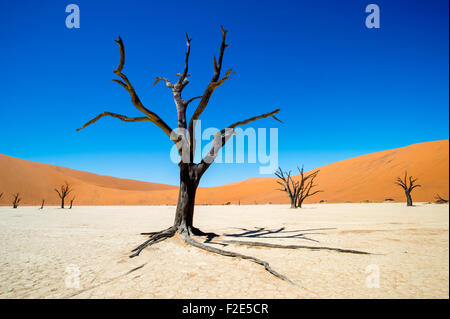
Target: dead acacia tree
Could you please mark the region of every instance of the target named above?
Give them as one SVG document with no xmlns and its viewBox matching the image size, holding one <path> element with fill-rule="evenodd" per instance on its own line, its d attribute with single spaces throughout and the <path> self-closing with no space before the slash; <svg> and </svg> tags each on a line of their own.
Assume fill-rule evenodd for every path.
<svg viewBox="0 0 450 319">
<path fill-rule="evenodd" d="M 17 193 L 12 196 L 13 197 L 12 204 L 14 209 L 16 209 L 18 207 L 21 200 L 20 195 L 21 194 Z"/>
<path fill-rule="evenodd" d="M 44 207 L 45 199 L 43 199 L 41 205 L 40 209 L 42 210 Z"/>
<path fill-rule="evenodd" d="M 70 202 L 70 206 L 69 209 L 72 209 L 73 205 L 73 200 L 74 202 L 75 197 L 73 197 Z"/>
<path fill-rule="evenodd" d="M 303 166 L 299 171 L 299 175 L 298 188 L 299 188 L 297 200 L 297 207 L 301 208 L 304 200 L 308 197 L 312 196 L 320 192 L 323 192 L 323 190 L 311 190 L 317 186 L 314 182 L 319 172 L 319 170 L 316 171 L 306 175 L 305 176 Z"/>
<path fill-rule="evenodd" d="M 435 198 L 435 203 L 440 204 L 444 204 L 449 202 L 449 200 L 441 197 L 438 193 L 434 198 Z"/>
<path fill-rule="evenodd" d="M 275 174 L 279 180 L 276 182 L 283 187 L 278 190 L 286 192 L 289 197 L 290 201 L 291 208 L 301 208 L 303 203 L 306 198 L 314 195 L 320 192 L 324 192 L 321 190 L 316 190 L 312 191 L 313 188 L 317 186 L 314 181 L 320 171 L 316 171 L 309 174 L 305 174 L 302 166 L 302 168 L 298 168 L 299 174 L 297 178 L 291 176 L 291 171 L 287 172 L 283 171 L 280 167 L 275 173 Z"/>
<path fill-rule="evenodd" d="M 407 201 L 407 206 L 413 206 L 413 203 L 411 195 L 412 190 L 417 187 L 421 187 L 421 185 L 419 184 L 415 184 L 415 183 L 418 179 L 411 176 L 408 177 L 407 171 L 405 171 L 405 174 L 403 178 L 397 177 L 397 181 L 395 183 L 404 189 L 405 194 Z"/>
<path fill-rule="evenodd" d="M 163 77 L 156 77 L 154 85 L 161 81 L 171 90 L 178 115 L 177 130 L 173 130 L 163 119 L 143 104 L 127 76 L 122 72 L 125 62 L 125 49 L 121 36 L 116 41 L 120 50 L 120 63 L 113 72 L 120 78 L 112 80 L 117 83 L 129 93 L 132 103 L 144 116 L 131 118 L 127 116 L 106 111 L 100 114 L 79 128 L 78 131 L 94 123 L 103 117 L 110 116 L 125 122 L 151 122 L 160 128 L 175 145 L 180 157 L 179 167 L 180 175 L 180 185 L 178 199 L 173 226 L 159 232 L 141 233 L 145 235 L 149 235 L 149 239 L 134 249 L 131 257 L 138 256 L 144 248 L 178 234 L 186 243 L 207 251 L 227 256 L 247 259 L 264 266 L 272 274 L 282 279 L 289 281 L 289 279 L 273 270 L 268 263 L 257 258 L 216 248 L 195 240 L 190 236 L 206 236 L 210 239 L 219 236 L 212 233 L 206 233 L 195 227 L 193 223 L 196 191 L 201 178 L 216 158 L 219 151 L 234 134 L 235 128 L 260 119 L 271 117 L 279 121 L 275 116 L 280 110 L 278 109 L 234 123 L 216 133 L 213 137 L 210 150 L 198 163 L 194 163 L 194 159 L 196 147 L 195 131 L 197 122 L 207 106 L 214 91 L 228 80 L 233 71 L 229 69 L 221 78 L 224 52 L 227 47 L 226 40 L 227 31 L 222 28 L 222 36 L 219 57 L 213 59 L 213 75 L 201 96 L 196 96 L 186 100 L 182 96 L 183 89 L 189 84 L 188 76 L 189 60 L 192 39 L 186 34 L 186 48 L 183 73 L 177 73 L 178 80 L 173 83 L 168 79 Z M 187 122 L 186 111 L 194 100 L 199 100 L 191 119 Z"/>
<path fill-rule="evenodd" d="M 0 192 L 0 199 L 1 199 L 3 195 L 3 191 L 1 194 Z"/>
<path fill-rule="evenodd" d="M 59 190 L 56 188 L 54 189 L 55 191 L 58 195 L 61 200 L 61 207 L 63 210 L 65 203 L 65 199 L 72 191 L 70 184 L 66 181 L 63 185 L 61 185 Z"/>
</svg>

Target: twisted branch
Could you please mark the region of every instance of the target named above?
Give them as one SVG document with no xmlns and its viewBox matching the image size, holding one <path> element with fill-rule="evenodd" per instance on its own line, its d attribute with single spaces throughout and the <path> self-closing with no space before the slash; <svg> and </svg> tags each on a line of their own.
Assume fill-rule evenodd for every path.
<svg viewBox="0 0 450 319">
<path fill-rule="evenodd" d="M 394 183 L 400 186 L 406 191 L 409 193 L 410 192 L 415 188 L 417 187 L 421 187 L 421 185 L 419 184 L 414 184 L 418 179 L 419 178 L 414 178 L 414 180 L 412 176 L 409 176 L 409 180 L 408 181 L 407 178 L 407 171 L 405 171 L 405 174 L 403 180 L 399 177 L 397 177 L 397 181 Z"/>
<path fill-rule="evenodd" d="M 125 62 L 125 51 L 123 42 L 120 35 L 118 39 L 114 41 L 119 45 L 120 53 L 120 61 L 118 66 L 113 72 L 123 80 L 114 79 L 112 80 L 120 85 L 129 92 L 133 105 L 147 117 L 149 121 L 153 122 L 155 124 L 176 144 L 180 153 L 181 147 L 179 144 L 179 139 L 175 138 L 171 133 L 172 129 L 155 113 L 146 108 L 142 103 L 128 78 L 122 72 Z M 95 118 L 89 122 L 84 126 L 82 128 L 87 126 L 95 122 L 103 116 L 109 115 L 120 119 L 126 121 L 140 121 L 144 119 L 140 118 L 135 118 L 136 120 L 125 120 L 129 118 L 125 117 L 126 116 L 111 115 L 115 113 L 105 112 L 104 115 L 100 115 Z M 77 130 L 78 132 L 81 128 Z"/>
<path fill-rule="evenodd" d="M 76 130 L 77 132 L 86 127 L 94 123 L 104 116 L 109 116 L 117 118 L 125 122 L 136 122 L 145 121 L 149 121 L 151 120 L 147 117 L 142 117 L 130 118 L 126 116 L 115 113 L 105 111 L 94 118 Z"/>
<path fill-rule="evenodd" d="M 191 160 L 192 162 L 195 154 L 195 129 L 196 123 L 202 113 L 205 109 L 214 90 L 228 79 L 230 74 L 231 74 L 232 70 L 228 70 L 224 78 L 219 79 L 222 67 L 223 56 L 225 50 L 229 45 L 225 43 L 227 31 L 221 26 L 222 34 L 222 40 L 220 50 L 219 58 L 218 63 L 214 56 L 214 74 L 205 91 L 195 111 L 190 120 L 188 129 L 189 135 L 190 149 L 190 153 Z"/>
<path fill-rule="evenodd" d="M 277 118 L 273 115 L 280 111 L 280 109 L 276 109 L 276 110 L 238 122 L 232 124 L 228 127 L 218 132 L 214 135 L 212 144 L 210 149 L 206 156 L 204 157 L 198 165 L 198 168 L 201 174 L 205 172 L 207 168 L 211 165 L 217 156 L 220 149 L 224 146 L 231 136 L 235 134 L 233 129 L 238 126 L 244 125 L 250 122 L 269 117 Z"/>
</svg>

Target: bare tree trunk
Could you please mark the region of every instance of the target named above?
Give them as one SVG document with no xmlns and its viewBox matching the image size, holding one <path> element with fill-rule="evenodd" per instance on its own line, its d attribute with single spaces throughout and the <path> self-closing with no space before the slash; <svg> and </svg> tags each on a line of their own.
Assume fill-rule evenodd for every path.
<svg viewBox="0 0 450 319">
<path fill-rule="evenodd" d="M 40 209 L 42 210 L 44 206 L 45 200 L 42 200 L 42 203 Z"/>
<path fill-rule="evenodd" d="M 290 197 L 290 201 L 291 205 L 290 208 L 297 208 L 296 198 L 292 197 Z"/>
<path fill-rule="evenodd" d="M 410 192 L 405 191 L 405 193 L 407 200 L 407 206 L 413 206 L 412 198 Z"/>
<path fill-rule="evenodd" d="M 61 198 L 61 208 L 64 209 L 64 202 L 65 202 L 64 198 Z"/>
<path fill-rule="evenodd" d="M 18 193 L 17 193 L 13 195 L 13 200 L 12 204 L 14 209 L 16 209 L 18 207 L 21 200 L 20 196 L 19 198 L 20 194 Z"/>
<path fill-rule="evenodd" d="M 190 234 L 194 231 L 193 224 L 193 220 L 195 200 L 196 191 L 198 186 L 198 181 L 196 181 L 196 166 L 191 164 L 180 163 L 180 185 L 179 194 L 174 223 L 174 227 L 177 228 L 179 233 L 187 232 L 185 234 Z"/>
</svg>

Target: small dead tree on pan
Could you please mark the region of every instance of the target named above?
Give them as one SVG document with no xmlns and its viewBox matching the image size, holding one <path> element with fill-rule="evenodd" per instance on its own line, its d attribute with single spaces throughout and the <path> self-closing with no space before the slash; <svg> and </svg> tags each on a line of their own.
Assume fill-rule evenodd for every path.
<svg viewBox="0 0 450 319">
<path fill-rule="evenodd" d="M 65 199 L 72 191 L 70 184 L 66 181 L 63 185 L 61 185 L 59 190 L 56 188 L 54 189 L 55 191 L 58 195 L 61 200 L 61 208 L 64 208 L 65 203 Z"/>
<path fill-rule="evenodd" d="M 43 199 L 41 205 L 40 209 L 42 210 L 44 206 L 45 200 L 46 199 Z"/>
<path fill-rule="evenodd" d="M 73 197 L 70 202 L 70 206 L 69 209 L 72 209 L 74 199 L 76 198 L 74 197 Z"/>
<path fill-rule="evenodd" d="M 18 207 L 21 200 L 20 196 L 19 198 L 20 194 L 18 193 L 14 194 L 13 197 L 12 204 L 14 209 L 16 209 Z"/>
<path fill-rule="evenodd" d="M 311 190 L 318 185 L 313 183 L 317 176 L 319 172 L 319 170 L 309 174 L 305 174 L 303 167 L 298 169 L 299 173 L 298 178 L 291 176 L 291 171 L 287 172 L 279 168 L 275 173 L 278 179 L 277 182 L 282 188 L 278 190 L 286 192 L 289 197 L 290 201 L 291 208 L 301 208 L 303 203 L 306 198 L 314 195 L 320 192 L 324 192 L 321 190 Z"/>
<path fill-rule="evenodd" d="M 193 226 L 196 192 L 201 178 L 217 157 L 220 150 L 234 134 L 235 128 L 257 120 L 271 117 L 279 121 L 275 116 L 280 110 L 276 109 L 272 111 L 236 122 L 217 132 L 213 137 L 210 150 L 205 154 L 199 163 L 194 163 L 194 159 L 196 147 L 196 124 L 206 108 L 214 91 L 226 82 L 234 71 L 230 69 L 221 77 L 225 49 L 230 46 L 226 42 L 227 31 L 222 28 L 222 36 L 219 57 L 213 59 L 213 75 L 202 95 L 185 100 L 182 96 L 183 90 L 188 84 L 190 75 L 188 72 L 191 43 L 192 39 L 186 34 L 186 48 L 184 63 L 184 69 L 182 73 L 177 73 L 178 80 L 173 82 L 163 77 L 156 77 L 154 85 L 162 81 L 172 93 L 178 117 L 177 130 L 173 130 L 162 118 L 152 111 L 142 103 L 135 89 L 126 75 L 122 72 L 125 62 L 125 48 L 121 37 L 116 41 L 120 50 L 120 61 L 114 73 L 121 78 L 112 80 L 128 91 L 132 104 L 145 116 L 132 118 L 127 116 L 110 112 L 101 113 L 78 129 L 78 131 L 96 122 L 103 117 L 108 116 L 113 117 L 125 122 L 151 122 L 160 128 L 175 145 L 180 157 L 179 167 L 180 177 L 180 184 L 178 200 L 173 225 L 165 230 L 141 234 L 150 236 L 148 240 L 132 250 L 133 254 L 129 257 L 138 256 L 143 249 L 178 234 L 188 244 L 204 250 L 226 256 L 246 259 L 261 265 L 272 274 L 291 283 L 289 279 L 273 270 L 267 262 L 254 257 L 217 248 L 206 243 L 214 243 L 210 240 L 219 235 L 212 233 L 206 233 Z M 186 111 L 193 101 L 198 99 L 199 101 L 190 120 L 187 120 Z M 204 243 L 194 240 L 191 236 L 205 236 L 209 239 Z"/>
<path fill-rule="evenodd" d="M 435 203 L 440 204 L 444 204 L 449 202 L 449 200 L 447 199 L 442 198 L 438 193 L 434 198 L 435 198 Z"/>
<path fill-rule="evenodd" d="M 418 179 L 411 176 L 408 177 L 407 171 L 405 171 L 405 174 L 403 178 L 397 177 L 397 182 L 396 180 L 395 184 L 398 185 L 403 188 L 407 201 L 407 206 L 413 206 L 413 203 L 411 195 L 412 190 L 416 188 L 417 187 L 421 187 L 421 185 L 419 184 L 415 184 L 415 183 Z"/>
</svg>

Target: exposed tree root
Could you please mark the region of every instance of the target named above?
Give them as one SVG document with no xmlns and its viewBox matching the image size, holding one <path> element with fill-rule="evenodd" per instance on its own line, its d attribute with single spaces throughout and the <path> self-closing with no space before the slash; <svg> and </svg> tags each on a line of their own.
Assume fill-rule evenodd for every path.
<svg viewBox="0 0 450 319">
<path fill-rule="evenodd" d="M 229 240 L 223 240 L 216 243 L 235 244 L 251 246 L 267 247 L 271 248 L 294 249 L 300 249 L 323 250 L 328 250 L 335 251 L 343 253 L 364 254 L 373 254 L 371 253 L 362 251 L 347 249 L 336 248 L 332 247 L 315 246 L 295 245 L 284 245 L 268 243 L 260 242 L 249 241 Z"/>
<path fill-rule="evenodd" d="M 233 257 L 249 260 L 253 262 L 261 265 L 265 267 L 265 269 L 273 275 L 298 287 L 300 286 L 294 282 L 287 277 L 277 272 L 270 267 L 269 263 L 265 261 L 252 256 L 245 255 L 238 253 L 224 250 L 209 246 L 201 243 L 194 240 L 189 236 L 184 234 L 183 238 L 185 242 L 191 245 L 204 250 L 222 255 L 224 256 Z"/>
<path fill-rule="evenodd" d="M 188 227 L 190 235 L 199 236 L 204 236 L 208 237 L 208 239 L 216 237 L 217 237 L 221 236 L 215 233 L 211 232 L 206 233 L 201 230 L 198 228 L 191 226 Z M 157 232 L 147 232 L 139 233 L 142 235 L 147 235 L 152 236 L 161 233 L 161 231 Z"/>
<path fill-rule="evenodd" d="M 216 237 L 217 237 L 221 236 L 215 233 L 211 233 L 213 232 L 206 233 L 199 229 L 195 227 L 191 226 L 189 228 L 189 232 L 191 235 L 198 236 L 206 236 L 208 241 Z"/>
<path fill-rule="evenodd" d="M 273 275 L 295 286 L 299 287 L 300 286 L 284 275 L 280 274 L 270 267 L 268 262 L 252 256 L 242 254 L 213 247 L 197 241 L 191 238 L 191 235 L 206 237 L 205 243 L 224 245 L 233 244 L 243 245 L 257 247 L 280 248 L 285 249 L 299 249 L 322 250 L 336 251 L 342 253 L 362 254 L 366 255 L 373 254 L 368 252 L 349 249 L 344 249 L 331 247 L 298 245 L 285 245 L 251 241 L 227 240 L 212 241 L 212 239 L 220 235 L 213 233 L 206 233 L 197 228 L 191 226 L 187 230 L 181 231 L 175 225 L 165 230 L 158 232 L 140 233 L 144 235 L 150 235 L 150 238 L 131 251 L 134 252 L 130 257 L 130 258 L 138 256 L 143 249 L 173 236 L 177 233 L 183 238 L 186 243 L 198 248 L 221 255 L 229 257 L 234 257 L 249 260 L 260 265 L 264 266 L 267 271 Z"/>
<path fill-rule="evenodd" d="M 136 252 L 128 257 L 132 258 L 138 256 L 143 249 L 154 244 L 162 241 L 173 236 L 177 230 L 177 228 L 173 226 L 169 228 L 160 232 L 150 233 L 151 235 L 149 239 L 139 246 L 132 250 L 132 252 Z"/>
</svg>

